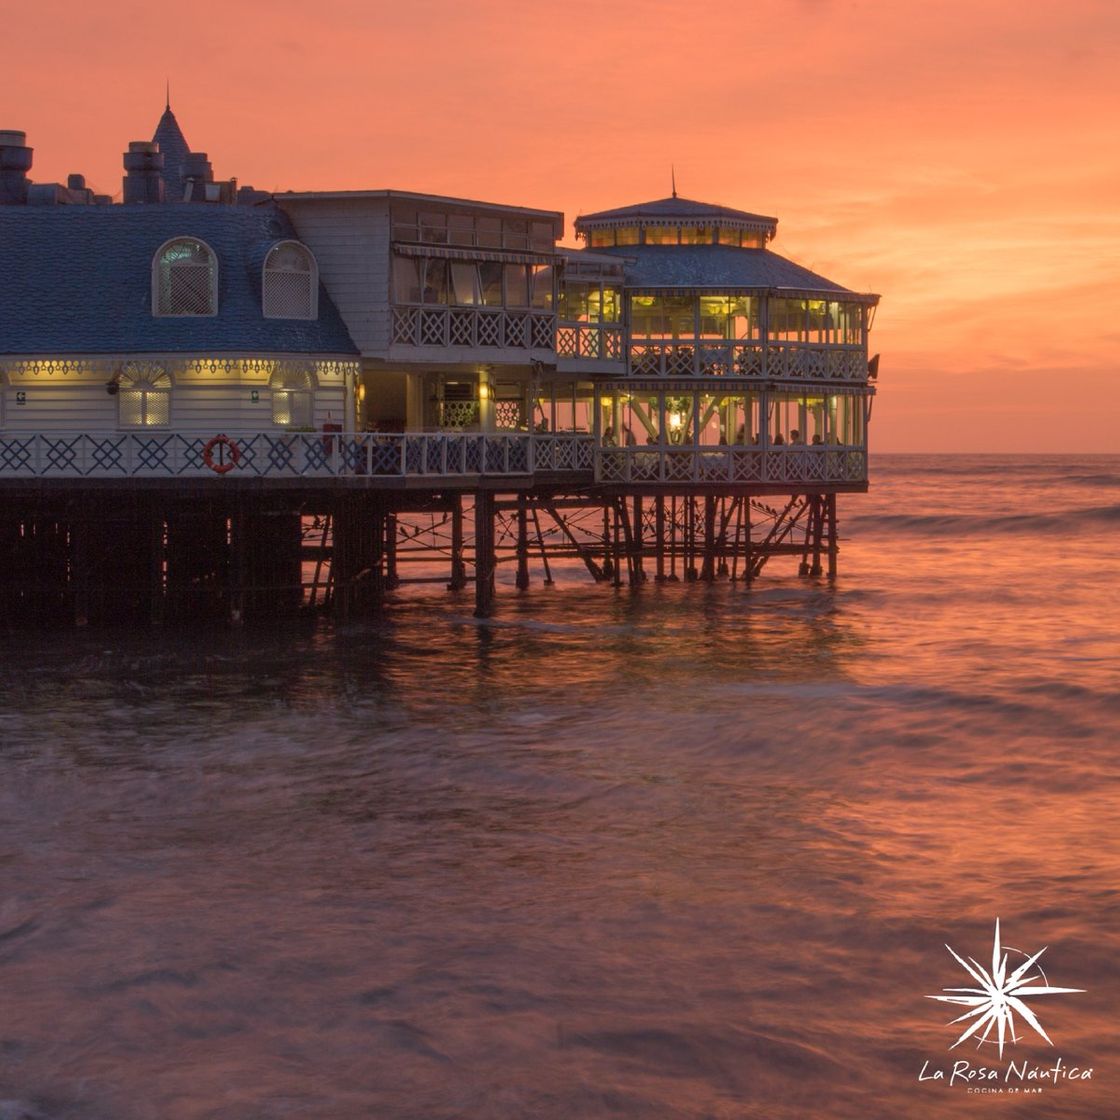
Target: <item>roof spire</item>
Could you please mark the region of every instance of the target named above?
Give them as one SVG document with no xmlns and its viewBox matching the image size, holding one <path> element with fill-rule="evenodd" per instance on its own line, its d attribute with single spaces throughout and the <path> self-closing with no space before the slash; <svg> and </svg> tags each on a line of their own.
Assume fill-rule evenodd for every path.
<svg viewBox="0 0 1120 1120">
<path fill-rule="evenodd" d="M 169 77 L 166 81 L 166 94 L 165 109 L 170 111 L 170 88 Z"/>
<path fill-rule="evenodd" d="M 671 175 L 672 197 L 677 199 L 677 192 L 675 180 L 675 165 L 671 165 Z"/>
</svg>

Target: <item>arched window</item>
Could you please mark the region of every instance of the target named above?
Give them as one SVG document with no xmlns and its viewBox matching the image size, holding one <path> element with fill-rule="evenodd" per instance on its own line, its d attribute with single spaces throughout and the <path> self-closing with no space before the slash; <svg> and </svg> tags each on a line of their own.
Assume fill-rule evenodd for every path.
<svg viewBox="0 0 1120 1120">
<path fill-rule="evenodd" d="M 271 391 L 273 423 L 279 426 L 312 429 L 314 420 L 314 384 L 310 370 L 304 364 L 290 363 L 281 363 L 270 379 L 269 386 Z"/>
<path fill-rule="evenodd" d="M 137 361 L 125 363 L 116 377 L 118 389 L 118 410 L 119 426 L 123 428 L 137 428 L 166 427 L 170 421 L 170 400 L 172 384 L 171 377 L 160 363 Z"/>
<path fill-rule="evenodd" d="M 159 316 L 208 316 L 217 314 L 218 273 L 216 256 L 209 246 L 197 239 L 185 237 L 169 241 L 158 251 L 153 261 L 152 290 L 153 314 Z"/>
<path fill-rule="evenodd" d="M 274 246 L 266 256 L 263 268 L 263 313 L 266 318 L 317 319 L 318 270 L 314 257 L 307 248 L 296 242 L 288 241 Z"/>
</svg>

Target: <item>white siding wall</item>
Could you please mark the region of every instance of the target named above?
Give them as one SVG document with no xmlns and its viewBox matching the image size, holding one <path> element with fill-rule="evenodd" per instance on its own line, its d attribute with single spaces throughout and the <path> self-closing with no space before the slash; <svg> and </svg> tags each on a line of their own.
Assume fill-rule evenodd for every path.
<svg viewBox="0 0 1120 1120">
<path fill-rule="evenodd" d="M 142 429 L 119 427 L 118 396 L 110 396 L 105 389 L 106 376 L 99 376 L 96 380 L 62 377 L 3 386 L 3 407 L 0 416 L 0 432 L 105 432 L 119 430 L 137 431 Z M 218 433 L 236 431 L 252 432 L 273 430 L 271 393 L 265 382 L 216 380 L 179 380 L 171 391 L 170 423 L 165 430 Z M 342 378 L 323 381 L 315 394 L 314 424 L 318 428 L 325 422 L 345 423 L 346 392 Z M 25 403 L 17 403 L 22 392 Z M 255 390 L 259 400 L 251 400 Z"/>
<path fill-rule="evenodd" d="M 277 200 L 290 217 L 301 240 L 311 248 L 318 262 L 323 283 L 338 309 L 355 343 L 364 355 L 385 357 L 388 353 L 390 333 L 390 225 L 388 201 L 384 199 L 289 201 L 281 196 Z"/>
</svg>

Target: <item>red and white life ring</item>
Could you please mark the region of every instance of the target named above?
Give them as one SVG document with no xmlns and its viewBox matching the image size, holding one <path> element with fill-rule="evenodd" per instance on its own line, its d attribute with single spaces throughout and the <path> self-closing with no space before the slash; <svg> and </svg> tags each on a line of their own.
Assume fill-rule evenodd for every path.
<svg viewBox="0 0 1120 1120">
<path fill-rule="evenodd" d="M 219 434 L 208 441 L 204 447 L 202 453 L 203 460 L 206 466 L 216 473 L 222 475 L 232 470 L 238 465 L 240 458 L 240 451 L 236 443 L 224 434 Z M 219 449 L 216 462 L 215 455 L 215 449 Z"/>
</svg>

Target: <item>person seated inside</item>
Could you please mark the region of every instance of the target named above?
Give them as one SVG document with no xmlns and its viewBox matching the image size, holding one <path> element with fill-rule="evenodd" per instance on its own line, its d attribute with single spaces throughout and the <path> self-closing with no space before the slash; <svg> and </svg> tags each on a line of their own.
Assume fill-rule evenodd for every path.
<svg viewBox="0 0 1120 1120">
<path fill-rule="evenodd" d="M 799 430 L 795 428 L 796 429 L 791 429 L 790 436 L 790 441 L 791 445 L 804 445 L 805 442 Z"/>
<path fill-rule="evenodd" d="M 625 446 L 630 447 L 635 446 L 637 442 L 633 432 L 629 426 L 624 426 L 624 436 Z"/>
<path fill-rule="evenodd" d="M 746 444 L 746 428 L 745 423 L 739 425 L 735 437 L 735 444 Z"/>
<path fill-rule="evenodd" d="M 812 436 L 811 443 L 814 446 L 818 446 L 823 444 L 823 440 L 821 435 L 818 433 L 816 433 Z"/>
<path fill-rule="evenodd" d="M 775 446 L 781 446 L 785 444 L 785 441 L 781 432 L 777 431 L 774 435 L 770 445 Z"/>
<path fill-rule="evenodd" d="M 608 425 L 604 430 L 602 436 L 602 444 L 605 446 L 614 446 L 616 442 L 613 425 Z"/>
</svg>

